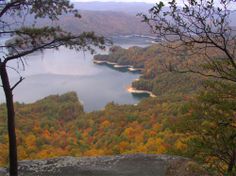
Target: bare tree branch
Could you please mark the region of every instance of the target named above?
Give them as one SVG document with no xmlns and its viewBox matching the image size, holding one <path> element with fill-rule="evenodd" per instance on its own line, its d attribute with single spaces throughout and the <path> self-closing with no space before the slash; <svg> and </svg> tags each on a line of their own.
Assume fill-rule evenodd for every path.
<svg viewBox="0 0 236 176">
<path fill-rule="evenodd" d="M 179 6 L 175 0 L 168 2 L 167 8 L 163 2 L 159 3 L 151 9 L 149 15 L 139 14 L 143 19 L 143 21 L 147 23 L 154 34 L 164 39 L 161 45 L 170 49 L 177 55 L 187 51 L 186 58 L 192 58 L 200 53 L 201 55 L 205 54 L 204 58 L 198 63 L 205 63 L 209 65 L 208 69 L 202 69 L 200 65 L 193 65 L 198 71 L 186 68 L 184 72 L 194 72 L 206 76 L 229 80 L 235 82 L 236 82 L 236 60 L 235 56 L 236 48 L 236 37 L 233 29 L 231 28 L 229 18 L 231 11 L 229 8 L 233 0 L 227 0 L 216 6 L 215 0 L 210 1 L 206 0 L 196 1 L 198 0 L 190 0 L 192 1 L 183 0 L 183 6 Z M 181 73 L 182 68 L 175 68 L 176 72 L 179 69 Z M 211 74 L 207 73 L 211 71 Z"/>
<path fill-rule="evenodd" d="M 12 91 L 26 78 L 20 77 L 19 81 L 18 81 L 11 87 L 11 91 Z"/>
</svg>

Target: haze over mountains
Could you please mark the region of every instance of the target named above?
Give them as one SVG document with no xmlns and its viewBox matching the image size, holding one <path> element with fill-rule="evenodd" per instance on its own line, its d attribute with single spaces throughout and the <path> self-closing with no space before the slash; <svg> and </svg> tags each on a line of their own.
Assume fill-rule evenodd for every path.
<svg viewBox="0 0 236 176">
<path fill-rule="evenodd" d="M 132 34 L 149 35 L 150 31 L 146 24 L 141 22 L 141 17 L 135 16 L 139 13 L 147 13 L 148 11 L 153 5 L 151 4 L 140 2 L 131 2 L 127 3 L 123 2 L 74 2 L 75 8 L 79 10 L 82 16 L 80 20 L 66 16 L 61 19 L 62 23 L 60 24 L 66 28 L 64 29 L 70 30 L 71 32 L 94 31 L 99 34 L 106 36 L 119 35 L 128 35 Z"/>
<path fill-rule="evenodd" d="M 141 22 L 142 18 L 136 15 L 141 12 L 146 13 L 152 6 L 151 4 L 143 3 L 139 3 L 105 2 L 85 2 L 83 3 L 79 2 L 74 3 L 76 8 L 83 17 L 79 19 L 69 15 L 64 15 L 60 16 L 60 20 L 52 23 L 50 20 L 46 19 L 37 20 L 37 24 L 40 26 L 51 25 L 55 25 L 59 24 L 62 27 L 68 31 L 78 34 L 84 31 L 94 31 L 96 34 L 105 36 L 107 37 L 121 35 L 131 35 L 135 34 L 142 35 L 150 35 L 150 29 L 146 24 Z M 32 18 L 27 18 L 31 20 L 26 23 L 32 25 Z"/>
<path fill-rule="evenodd" d="M 80 29 L 77 29 L 83 31 L 87 30 L 92 30 L 98 33 L 106 36 L 115 35 L 141 34 L 147 35 L 151 34 L 149 27 L 145 24 L 141 22 L 141 17 L 137 17 L 137 13 L 142 13 L 147 14 L 150 9 L 154 6 L 154 4 L 142 2 L 103 2 L 95 1 L 93 2 L 74 2 L 75 8 L 80 10 L 82 15 L 82 19 L 79 23 Z M 236 10 L 233 10 L 229 18 L 230 23 L 235 29 L 236 23 L 235 19 L 236 17 Z M 65 24 L 74 26 L 70 29 L 76 29 L 76 23 L 70 24 Z"/>
<path fill-rule="evenodd" d="M 75 18 L 71 16 L 67 15 L 61 15 L 59 22 L 52 22 L 47 19 L 38 20 L 37 22 L 40 26 L 43 25 L 47 25 L 58 24 L 68 31 L 78 34 L 84 31 L 94 31 L 96 34 L 101 35 L 108 37 L 116 35 L 131 35 L 135 34 L 142 35 L 152 35 L 150 28 L 146 24 L 141 22 L 142 18 L 136 15 L 139 13 L 148 13 L 149 9 L 153 7 L 154 4 L 152 4 L 141 2 L 74 2 L 75 9 L 78 9 L 82 17 L 81 19 Z M 230 17 L 230 21 L 232 26 L 236 26 L 236 21 L 234 20 L 236 16 L 235 10 Z M 27 18 L 31 20 L 26 24 L 32 25 L 33 18 Z"/>
<path fill-rule="evenodd" d="M 69 16 L 62 16 L 59 23 L 63 27 L 67 30 L 68 30 L 75 33 L 79 33 L 85 31 L 93 31 L 100 35 L 108 36 L 119 35 L 129 35 L 134 34 L 145 35 L 149 35 L 150 31 L 147 25 L 141 22 L 141 18 L 139 17 L 121 12 L 103 11 L 79 11 L 83 18 L 79 19 Z"/>
</svg>

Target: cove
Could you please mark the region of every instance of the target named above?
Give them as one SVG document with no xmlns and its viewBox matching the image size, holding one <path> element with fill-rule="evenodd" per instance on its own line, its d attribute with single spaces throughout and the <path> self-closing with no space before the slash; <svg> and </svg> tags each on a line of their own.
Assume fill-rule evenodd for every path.
<svg viewBox="0 0 236 176">
<path fill-rule="evenodd" d="M 133 80 L 139 78 L 140 75 L 136 73 L 126 72 L 112 69 L 104 65 L 97 65 L 93 63 L 93 55 L 87 52 L 78 52 L 61 47 L 59 50 L 47 50 L 41 53 L 42 52 L 35 53 L 25 58 L 25 70 L 20 65 L 20 74 L 26 78 L 14 91 L 14 100 L 23 103 L 31 103 L 50 95 L 61 94 L 72 91 L 76 92 L 80 101 L 83 105 L 86 112 L 96 111 L 102 109 L 107 103 L 112 102 L 120 104 L 136 104 L 143 98 L 149 96 L 146 94 L 132 94 L 127 91 Z M 115 44 L 125 48 L 133 46 L 146 46 L 151 43 L 151 39 L 148 41 L 136 36 L 127 37 L 118 36 L 113 39 Z M 18 75 L 13 71 L 9 69 L 11 82 L 13 83 L 17 81 Z M 1 102 L 5 101 L 3 93 L 1 89 L 0 94 Z M 12 62 L 9 66 L 17 66 L 17 62 Z M 97 53 L 108 53 L 105 51 L 97 50 Z"/>
</svg>

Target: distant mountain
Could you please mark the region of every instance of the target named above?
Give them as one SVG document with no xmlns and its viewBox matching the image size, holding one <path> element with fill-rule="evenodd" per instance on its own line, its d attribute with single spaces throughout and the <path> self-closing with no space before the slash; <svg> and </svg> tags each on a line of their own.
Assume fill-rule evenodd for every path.
<svg viewBox="0 0 236 176">
<path fill-rule="evenodd" d="M 120 35 L 126 35 L 135 34 L 146 35 L 150 34 L 150 28 L 145 24 L 141 22 L 141 17 L 135 16 L 139 13 L 148 13 L 149 9 L 153 7 L 153 4 L 146 3 L 142 2 L 99 2 L 96 1 L 92 2 L 73 2 L 75 8 L 79 10 L 83 18 L 79 20 L 69 16 L 63 16 L 60 20 L 60 24 L 66 29 L 72 32 L 93 31 L 97 33 L 105 36 Z"/>
<path fill-rule="evenodd" d="M 142 2 L 73 2 L 73 5 L 74 3 L 76 9 L 82 10 L 99 11 L 109 11 L 122 12 L 130 14 L 136 14 L 141 12 L 145 13 L 148 12 L 149 9 L 153 7 L 153 4 L 150 4 Z"/>
<path fill-rule="evenodd" d="M 150 9 L 155 5 L 153 4 L 142 2 L 101 2 L 95 1 L 93 2 L 73 2 L 74 5 L 76 9 L 82 10 L 97 11 L 109 11 L 122 12 L 134 15 L 141 12 L 144 13 L 148 13 L 149 9 Z M 234 10 L 231 12 L 230 19 L 230 23 L 232 26 L 236 26 L 236 19 L 235 21 L 236 15 L 236 10 Z M 169 9 L 165 7 L 167 10 Z"/>
<path fill-rule="evenodd" d="M 145 24 L 141 22 L 142 18 L 135 15 L 141 12 L 145 13 L 154 5 L 142 2 L 134 2 L 130 3 L 120 2 L 74 2 L 74 5 L 77 10 L 78 8 L 80 13 L 82 16 L 81 20 L 70 15 L 61 15 L 58 21 L 51 22 L 48 18 L 42 19 L 37 19 L 36 26 L 45 26 L 58 25 L 58 24 L 68 31 L 78 34 L 84 31 L 93 31 L 98 34 L 106 36 L 139 34 L 138 35 L 150 35 L 150 28 Z M 32 26 L 35 20 L 32 15 L 28 15 L 26 19 L 16 18 L 18 19 L 12 19 L 11 17 L 5 16 L 6 21 L 10 21 L 15 20 L 20 23 L 21 22 L 28 26 Z"/>
<path fill-rule="evenodd" d="M 107 37 L 121 35 L 131 35 L 135 34 L 142 35 L 150 35 L 150 29 L 146 24 L 141 22 L 142 18 L 137 16 L 121 12 L 107 11 L 78 11 L 83 17 L 79 19 L 71 15 L 61 15 L 58 21 L 51 21 L 47 18 L 41 19 L 37 19 L 36 26 L 42 27 L 43 26 L 52 26 L 59 25 L 65 30 L 73 33 L 78 34 L 85 31 L 93 31 L 97 34 L 102 35 Z M 20 23 L 24 21 L 24 26 L 32 26 L 35 20 L 32 15 L 28 15 L 26 19 L 17 18 L 16 20 Z M 10 17 L 4 17 L 6 21 L 10 21 L 13 19 Z"/>
<path fill-rule="evenodd" d="M 83 31 L 93 31 L 97 33 L 105 36 L 120 35 L 125 35 L 136 34 L 145 35 L 150 34 L 150 30 L 148 26 L 145 24 L 141 22 L 141 18 L 135 16 L 120 12 L 102 11 L 81 11 L 82 18 L 80 19 L 75 18 L 70 16 L 62 16 L 60 19 L 60 25 L 67 30 L 68 30 L 75 33 L 79 33 Z"/>
</svg>

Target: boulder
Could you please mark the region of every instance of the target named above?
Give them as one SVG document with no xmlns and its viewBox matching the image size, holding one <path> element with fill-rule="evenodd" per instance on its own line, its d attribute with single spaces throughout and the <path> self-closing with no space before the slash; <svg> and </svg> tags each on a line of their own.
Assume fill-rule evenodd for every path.
<svg viewBox="0 0 236 176">
<path fill-rule="evenodd" d="M 123 155 L 100 157 L 83 157 L 79 158 L 71 157 L 63 157 L 51 159 L 42 160 L 26 161 L 21 161 L 19 164 L 19 176 L 196 176 L 205 176 L 203 172 L 199 168 L 197 172 L 190 169 L 192 169 L 188 163 L 193 163 L 192 161 L 186 158 L 174 156 L 164 155 L 157 155 L 137 154 L 134 155 Z"/>
</svg>

